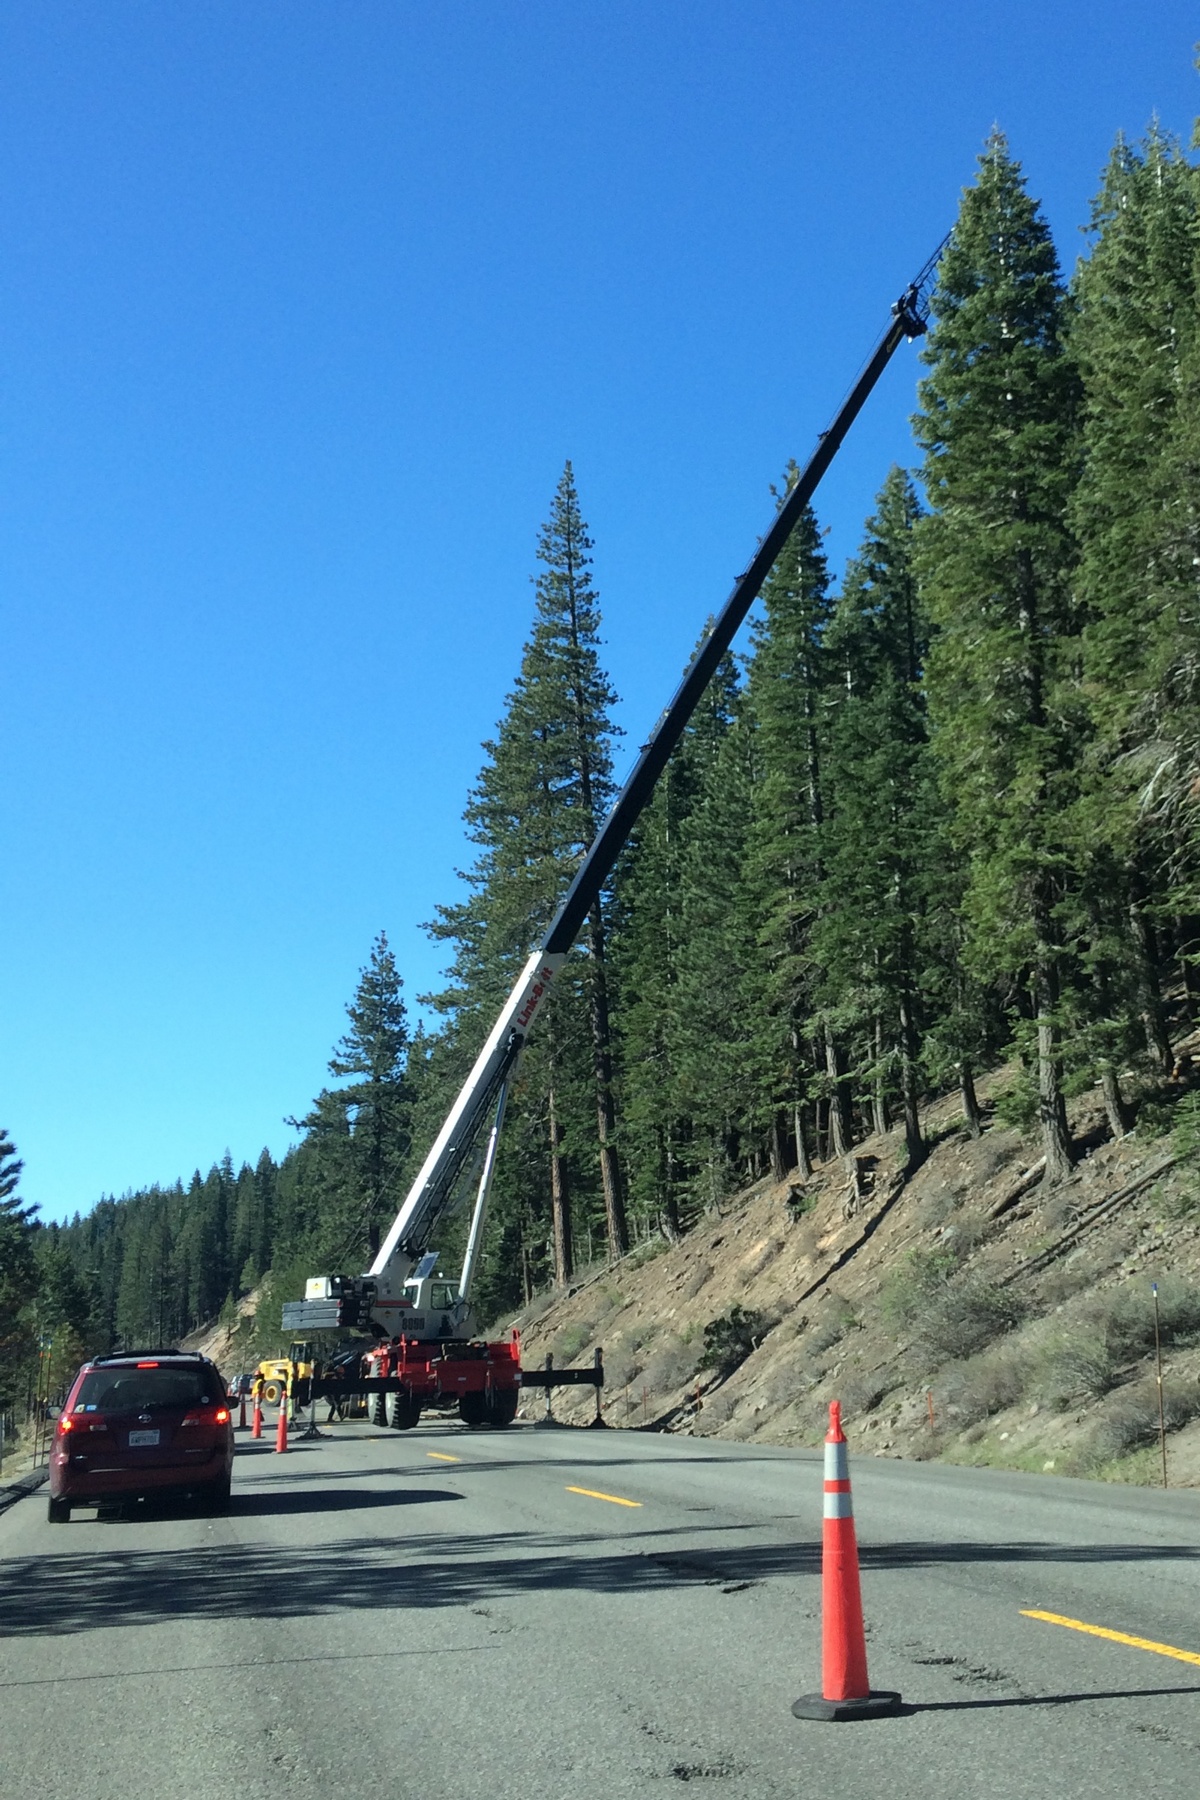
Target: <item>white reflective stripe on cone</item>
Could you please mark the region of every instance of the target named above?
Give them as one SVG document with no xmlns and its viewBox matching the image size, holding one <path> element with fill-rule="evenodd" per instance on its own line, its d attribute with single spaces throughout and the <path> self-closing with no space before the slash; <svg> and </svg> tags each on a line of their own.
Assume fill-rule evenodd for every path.
<svg viewBox="0 0 1200 1800">
<path fill-rule="evenodd" d="M 838 1442 L 826 1442 L 825 1447 L 824 1480 L 846 1481 L 849 1479 L 848 1466 L 848 1446 L 845 1440 Z"/>
<path fill-rule="evenodd" d="M 824 1519 L 844 1519 L 853 1517 L 852 1497 L 849 1491 L 836 1491 L 824 1493 Z"/>
</svg>

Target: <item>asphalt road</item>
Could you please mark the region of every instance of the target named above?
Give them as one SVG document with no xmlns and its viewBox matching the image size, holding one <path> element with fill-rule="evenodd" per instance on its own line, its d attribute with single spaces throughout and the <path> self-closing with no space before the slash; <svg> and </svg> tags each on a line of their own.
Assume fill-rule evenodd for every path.
<svg viewBox="0 0 1200 1800">
<path fill-rule="evenodd" d="M 357 1800 L 659 1800 L 684 1781 L 731 1800 L 887 1795 L 887 1800 L 1197 1795 L 1200 1782 L 1200 1497 L 867 1459 L 852 1462 L 873 1683 L 900 1689 L 910 1710 L 898 1718 L 844 1726 L 795 1721 L 790 1701 L 818 1686 L 821 1469 L 816 1455 L 679 1437 L 527 1427 L 484 1434 L 433 1421 L 408 1434 L 347 1425 L 282 1457 L 241 1437 L 231 1514 L 214 1520 L 175 1511 L 113 1523 L 80 1512 L 65 1529 L 46 1523 L 44 1490 L 0 1515 L 0 1794 L 9 1800 L 322 1800 L 345 1793 Z M 1035 1609 L 1185 1650 L 1189 1662 L 1022 1615 Z"/>
</svg>

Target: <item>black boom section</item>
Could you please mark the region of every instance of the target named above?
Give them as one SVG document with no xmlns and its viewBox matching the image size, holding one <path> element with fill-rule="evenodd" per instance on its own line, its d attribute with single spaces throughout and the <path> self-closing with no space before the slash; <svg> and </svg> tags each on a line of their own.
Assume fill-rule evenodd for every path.
<svg viewBox="0 0 1200 1800">
<path fill-rule="evenodd" d="M 942 246 L 893 307 L 890 324 L 837 414 L 787 496 L 682 679 L 680 686 L 659 720 L 580 867 L 544 939 L 543 953 L 564 953 L 570 949 L 588 913 L 628 839 L 688 721 L 756 598 L 800 515 L 810 501 L 850 427 L 901 341 L 925 334 L 924 297 L 941 253 Z"/>
</svg>

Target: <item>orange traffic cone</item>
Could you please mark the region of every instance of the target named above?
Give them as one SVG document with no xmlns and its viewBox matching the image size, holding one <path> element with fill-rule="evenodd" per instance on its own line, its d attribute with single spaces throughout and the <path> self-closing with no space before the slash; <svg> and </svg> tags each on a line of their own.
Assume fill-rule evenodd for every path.
<svg viewBox="0 0 1200 1800">
<path fill-rule="evenodd" d="M 251 1435 L 253 1439 L 261 1439 L 263 1418 L 260 1400 L 256 1397 L 254 1403 L 252 1415 L 252 1428 Z"/>
<path fill-rule="evenodd" d="M 858 1561 L 846 1440 L 841 1427 L 840 1402 L 831 1402 L 829 1429 L 825 1442 L 825 1462 L 822 1579 L 822 1694 L 801 1697 L 791 1707 L 795 1717 L 833 1721 L 870 1717 L 900 1711 L 900 1693 L 871 1690 L 868 1677 Z"/>
<path fill-rule="evenodd" d="M 278 1420 L 275 1449 L 277 1454 L 288 1451 L 288 1413 L 286 1396 L 281 1403 Z"/>
</svg>

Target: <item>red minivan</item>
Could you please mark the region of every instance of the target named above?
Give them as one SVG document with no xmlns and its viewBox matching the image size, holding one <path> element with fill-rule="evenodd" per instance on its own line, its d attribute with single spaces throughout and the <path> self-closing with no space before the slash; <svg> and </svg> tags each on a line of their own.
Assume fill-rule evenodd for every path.
<svg viewBox="0 0 1200 1800">
<path fill-rule="evenodd" d="M 69 1522 L 72 1506 L 98 1505 L 168 1493 L 193 1493 L 212 1511 L 224 1510 L 230 1498 L 234 1438 L 225 1385 L 216 1366 L 200 1354 L 166 1351 L 98 1357 L 84 1364 L 75 1377 L 58 1420 L 49 1461 L 49 1522 Z"/>
</svg>

